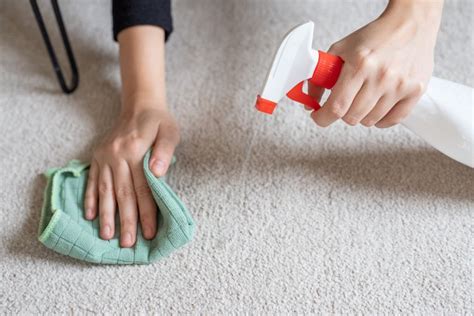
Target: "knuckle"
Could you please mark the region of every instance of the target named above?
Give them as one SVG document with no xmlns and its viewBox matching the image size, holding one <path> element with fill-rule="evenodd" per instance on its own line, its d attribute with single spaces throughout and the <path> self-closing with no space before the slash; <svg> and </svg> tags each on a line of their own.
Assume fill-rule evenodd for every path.
<svg viewBox="0 0 474 316">
<path fill-rule="evenodd" d="M 102 150 L 103 146 L 100 146 L 103 144 L 99 144 L 93 148 L 92 155 L 92 160 L 96 160 L 97 162 L 97 159 L 95 158 L 99 157 Z"/>
<path fill-rule="evenodd" d="M 398 80 L 397 90 L 399 91 L 403 91 L 406 90 L 406 89 L 408 85 L 408 80 L 404 77 L 400 77 Z"/>
<path fill-rule="evenodd" d="M 120 220 L 120 224 L 124 232 L 125 231 L 133 231 L 135 226 L 136 226 L 136 220 L 134 220 L 134 217 L 130 216 L 123 216 Z"/>
<path fill-rule="evenodd" d="M 98 182 L 98 177 L 96 176 L 94 176 L 89 173 L 88 176 L 86 187 L 86 192 L 92 192 L 94 191 L 96 186 Z"/>
<path fill-rule="evenodd" d="M 147 184 L 140 184 L 135 187 L 135 190 L 137 198 L 142 198 L 151 195 L 151 190 Z"/>
<path fill-rule="evenodd" d="M 116 191 L 117 199 L 126 199 L 131 198 L 134 196 L 134 192 L 132 187 L 127 185 L 120 185 L 122 186 L 118 186 Z"/>
<path fill-rule="evenodd" d="M 364 48 L 360 48 L 355 51 L 355 57 L 357 61 L 362 62 L 370 53 L 371 52 L 370 49 Z"/>
<path fill-rule="evenodd" d="M 121 140 L 114 140 L 110 143 L 109 143 L 106 149 L 108 151 L 112 152 L 113 154 L 117 154 L 121 152 L 122 148 L 123 145 Z"/>
<path fill-rule="evenodd" d="M 417 97 L 422 95 L 424 91 L 425 87 L 424 83 L 420 81 L 416 81 L 414 85 L 414 96 L 416 96 Z"/>
<path fill-rule="evenodd" d="M 379 78 L 380 82 L 390 82 L 396 78 L 396 74 L 394 70 L 393 70 L 388 66 L 382 66 L 380 69 L 380 73 Z"/>
<path fill-rule="evenodd" d="M 336 104 L 332 104 L 334 105 L 330 106 L 329 110 L 332 115 L 338 118 L 342 118 L 343 117 L 345 113 L 344 108 L 346 108 L 342 105 L 338 103 Z"/>
<path fill-rule="evenodd" d="M 126 141 L 124 150 L 130 154 L 134 156 L 138 156 L 139 155 L 143 152 L 144 144 L 143 140 L 140 138 L 133 138 L 131 139 Z"/>
<path fill-rule="evenodd" d="M 89 169 L 87 182 L 88 188 L 93 184 L 97 183 L 98 178 L 95 174 L 90 172 L 90 171 Z"/>
<path fill-rule="evenodd" d="M 121 139 L 116 139 L 107 144 L 104 149 L 107 153 L 111 153 L 115 155 L 122 155 L 124 154 L 128 156 L 137 156 L 142 155 L 145 151 L 147 147 L 147 143 L 142 137 L 136 136 L 130 136 L 126 139 L 120 138 Z"/>
<path fill-rule="evenodd" d="M 98 191 L 100 195 L 105 195 L 113 192 L 113 190 L 112 185 L 107 182 L 103 181 L 100 181 L 98 187 Z"/>
<path fill-rule="evenodd" d="M 89 203 L 90 203 L 96 200 L 96 197 L 94 193 L 93 192 L 87 191 L 84 196 L 84 201 L 88 202 Z"/>
<path fill-rule="evenodd" d="M 369 70 L 373 69 L 376 63 L 376 61 L 374 55 L 370 49 L 361 49 L 356 52 L 356 61 L 358 66 L 358 70 L 361 71 Z"/>
</svg>

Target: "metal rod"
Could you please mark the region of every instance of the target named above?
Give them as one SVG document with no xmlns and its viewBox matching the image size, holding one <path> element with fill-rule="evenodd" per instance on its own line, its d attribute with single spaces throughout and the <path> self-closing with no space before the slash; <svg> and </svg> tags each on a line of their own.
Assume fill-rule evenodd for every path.
<svg viewBox="0 0 474 316">
<path fill-rule="evenodd" d="M 61 68 L 58 61 L 55 51 L 51 43 L 49 36 L 36 0 L 30 0 L 33 11 L 44 41 L 52 64 L 63 93 L 69 94 L 75 91 L 79 83 L 79 74 L 74 56 L 63 21 L 59 6 L 57 0 L 50 0 L 53 8 L 57 23 L 62 39 L 69 63 L 72 75 L 70 85 L 67 84 Z"/>
</svg>

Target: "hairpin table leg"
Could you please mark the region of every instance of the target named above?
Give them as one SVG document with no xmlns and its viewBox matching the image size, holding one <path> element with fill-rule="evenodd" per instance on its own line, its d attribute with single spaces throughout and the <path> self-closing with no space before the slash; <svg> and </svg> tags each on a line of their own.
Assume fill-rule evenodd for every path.
<svg viewBox="0 0 474 316">
<path fill-rule="evenodd" d="M 69 94 L 75 91 L 79 83 L 79 75 L 75 59 L 69 41 L 57 0 L 51 0 L 51 2 L 54 12 L 59 30 L 61 35 L 71 70 L 72 76 L 70 85 L 67 85 L 65 79 L 49 37 L 48 33 L 36 0 L 30 0 L 31 6 L 43 38 L 56 75 L 60 85 L 64 93 Z"/>
</svg>

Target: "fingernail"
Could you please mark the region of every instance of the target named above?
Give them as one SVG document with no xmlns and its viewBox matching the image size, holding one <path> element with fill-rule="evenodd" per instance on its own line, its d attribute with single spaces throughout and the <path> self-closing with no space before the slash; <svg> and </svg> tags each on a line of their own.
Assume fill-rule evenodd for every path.
<svg viewBox="0 0 474 316">
<path fill-rule="evenodd" d="M 127 247 L 131 246 L 133 242 L 132 239 L 131 233 L 128 233 L 128 232 L 124 234 L 122 238 L 122 244 L 123 244 Z"/>
<path fill-rule="evenodd" d="M 154 237 L 151 227 L 144 227 L 143 230 L 143 234 L 146 239 L 150 239 Z"/>
<path fill-rule="evenodd" d="M 165 166 L 164 162 L 160 160 L 159 160 L 155 163 L 154 164 L 153 168 L 154 170 L 156 175 L 160 175 L 161 176 L 163 174 Z"/>
<path fill-rule="evenodd" d="M 366 125 L 371 126 L 372 126 L 377 122 L 373 120 L 368 120 L 366 123 Z"/>
<path fill-rule="evenodd" d="M 86 219 L 90 220 L 92 216 L 92 210 L 88 208 L 87 210 L 86 208 L 85 215 Z"/>
<path fill-rule="evenodd" d="M 351 116 L 347 116 L 349 117 L 346 117 L 346 122 L 350 125 L 357 125 L 358 121 L 355 117 Z"/>
<path fill-rule="evenodd" d="M 105 225 L 102 230 L 102 235 L 106 238 L 110 238 L 111 229 L 109 225 Z"/>
<path fill-rule="evenodd" d="M 153 166 L 156 160 L 156 158 L 152 157 L 149 162 L 150 169 L 152 166 Z"/>
</svg>

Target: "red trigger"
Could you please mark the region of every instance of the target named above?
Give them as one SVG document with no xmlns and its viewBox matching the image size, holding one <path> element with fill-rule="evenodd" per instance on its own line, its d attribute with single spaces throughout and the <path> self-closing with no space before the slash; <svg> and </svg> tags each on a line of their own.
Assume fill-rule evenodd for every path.
<svg viewBox="0 0 474 316">
<path fill-rule="evenodd" d="M 288 98 L 289 98 L 295 101 L 303 104 L 315 110 L 316 111 L 320 109 L 320 105 L 317 100 L 312 97 L 309 95 L 304 93 L 303 91 L 303 87 L 304 81 L 303 81 L 299 83 L 294 87 L 287 93 Z"/>
</svg>

